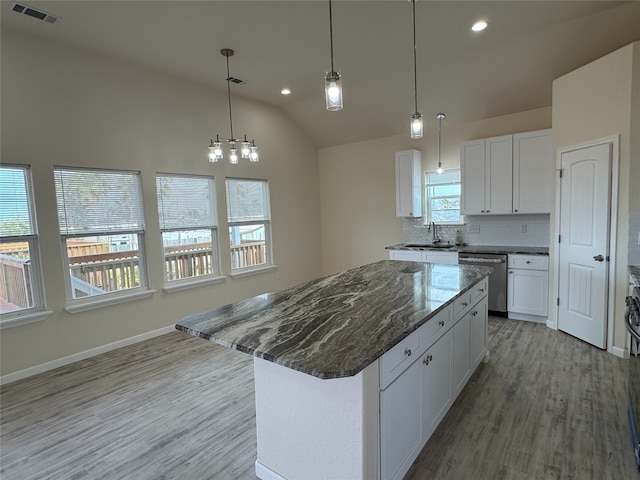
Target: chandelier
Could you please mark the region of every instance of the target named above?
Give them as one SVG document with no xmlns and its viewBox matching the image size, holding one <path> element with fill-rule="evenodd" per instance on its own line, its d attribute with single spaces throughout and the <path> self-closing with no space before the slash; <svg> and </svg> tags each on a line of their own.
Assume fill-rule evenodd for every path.
<svg viewBox="0 0 640 480">
<path fill-rule="evenodd" d="M 215 163 L 224 157 L 222 146 L 224 144 L 228 144 L 229 150 L 229 160 L 230 164 L 238 164 L 239 155 L 238 154 L 238 145 L 240 148 L 240 156 L 244 159 L 248 159 L 252 162 L 259 162 L 258 149 L 253 139 L 249 141 L 246 135 L 241 140 L 234 137 L 232 116 L 230 82 L 232 78 L 229 71 L 229 57 L 234 55 L 234 50 L 226 48 L 221 50 L 221 54 L 226 57 L 227 76 L 226 80 L 227 82 L 229 113 L 230 129 L 230 138 L 221 138 L 220 135 L 216 135 L 216 140 L 211 139 L 209 149 L 209 162 Z"/>
</svg>

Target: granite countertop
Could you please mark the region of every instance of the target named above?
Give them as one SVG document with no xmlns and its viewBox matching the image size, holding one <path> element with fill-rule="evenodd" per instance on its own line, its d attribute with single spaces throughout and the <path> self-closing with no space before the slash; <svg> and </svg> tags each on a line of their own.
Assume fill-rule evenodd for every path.
<svg viewBox="0 0 640 480">
<path fill-rule="evenodd" d="M 178 322 L 176 329 L 323 379 L 354 376 L 427 321 L 438 311 L 490 273 L 490 268 L 479 266 L 465 266 L 393 261 L 384 260 L 298 285 L 275 293 L 268 293 L 186 317 Z"/>
<path fill-rule="evenodd" d="M 636 286 L 640 286 L 640 265 L 629 265 L 628 267 L 630 276 L 632 280 L 635 284 Z"/>
<path fill-rule="evenodd" d="M 435 247 L 431 247 L 427 244 L 419 246 L 417 243 L 407 242 L 384 247 L 389 250 L 429 250 L 449 252 L 472 253 L 508 254 L 526 254 L 549 255 L 549 247 L 504 246 L 493 246 L 481 245 L 483 246 L 463 245 L 459 246 L 453 245 L 449 248 Z"/>
</svg>

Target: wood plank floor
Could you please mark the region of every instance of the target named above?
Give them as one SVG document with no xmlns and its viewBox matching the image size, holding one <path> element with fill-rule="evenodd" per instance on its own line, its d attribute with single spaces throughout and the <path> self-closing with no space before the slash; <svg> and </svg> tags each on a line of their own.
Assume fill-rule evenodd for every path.
<svg viewBox="0 0 640 480">
<path fill-rule="evenodd" d="M 194 479 L 255 479 L 254 464 L 256 453 L 252 357 L 176 332 L 1 387 L 0 398 L 0 476 L 1 480 L 58 479 Z M 634 466 L 626 420 L 626 380 L 627 362 L 539 324 L 492 318 L 489 323 L 490 363 L 480 366 L 407 475 L 409 480 L 446 479 L 617 479 L 640 479 Z"/>
</svg>

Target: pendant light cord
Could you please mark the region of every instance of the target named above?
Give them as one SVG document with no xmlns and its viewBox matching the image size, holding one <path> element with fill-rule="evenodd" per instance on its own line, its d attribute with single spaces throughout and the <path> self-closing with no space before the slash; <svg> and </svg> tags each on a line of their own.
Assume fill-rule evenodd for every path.
<svg viewBox="0 0 640 480">
<path fill-rule="evenodd" d="M 333 51 L 333 40 L 332 19 L 332 2 L 333 1 L 329 0 L 329 5 L 330 27 L 330 43 L 331 65 L 331 71 L 333 74 L 334 70 L 334 65 L 333 60 L 334 56 Z"/>
<path fill-rule="evenodd" d="M 414 112 L 418 112 L 417 105 L 417 64 L 416 49 L 417 51 L 416 44 L 416 31 L 415 8 L 415 1 L 417 0 L 412 0 L 413 18 L 413 42 L 414 76 L 414 108 L 415 106 Z"/>
<path fill-rule="evenodd" d="M 233 133 L 232 112 L 231 98 L 230 87 L 230 81 L 229 60 L 229 56 L 228 54 L 224 56 L 226 56 L 227 76 L 228 98 L 229 109 L 230 129 L 231 136 L 230 140 L 234 142 L 235 138 Z"/>
<path fill-rule="evenodd" d="M 439 122 L 438 133 L 438 167 L 441 167 L 441 128 L 442 118 L 439 114 L 438 117 Z"/>
</svg>

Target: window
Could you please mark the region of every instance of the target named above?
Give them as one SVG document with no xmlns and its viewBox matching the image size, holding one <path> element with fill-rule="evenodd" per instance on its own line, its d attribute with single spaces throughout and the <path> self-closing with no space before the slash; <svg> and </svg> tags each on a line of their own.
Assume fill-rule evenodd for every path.
<svg viewBox="0 0 640 480">
<path fill-rule="evenodd" d="M 103 295 L 113 296 L 120 292 L 147 286 L 144 264 L 144 223 L 139 172 L 54 167 L 56 196 L 60 233 L 69 270 L 66 280 L 69 299 L 73 301 Z"/>
<path fill-rule="evenodd" d="M 26 166 L 2 164 L 0 168 L 0 312 L 3 322 L 8 318 L 21 314 L 42 310 L 43 304 L 41 277 L 39 266 L 38 241 L 30 168 Z"/>
<path fill-rule="evenodd" d="M 436 172 L 426 172 L 426 189 L 425 193 L 427 214 L 426 218 L 428 222 L 434 222 L 440 224 L 457 224 L 461 222 L 460 213 L 460 197 L 461 193 L 460 174 L 460 169 L 457 169 L 444 171 L 441 175 Z"/>
<path fill-rule="evenodd" d="M 213 178 L 209 177 L 163 174 L 157 174 L 156 179 L 159 218 L 164 250 L 165 282 L 175 282 L 193 277 L 218 275 L 219 271 L 217 240 L 217 225 L 215 211 L 215 202 Z"/>
<path fill-rule="evenodd" d="M 250 270 L 271 265 L 270 213 L 267 180 L 226 179 L 227 193 L 227 206 L 231 252 L 231 265 L 232 271 Z"/>
</svg>

